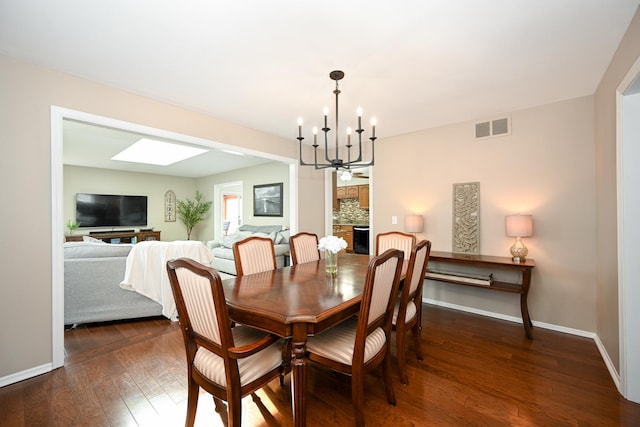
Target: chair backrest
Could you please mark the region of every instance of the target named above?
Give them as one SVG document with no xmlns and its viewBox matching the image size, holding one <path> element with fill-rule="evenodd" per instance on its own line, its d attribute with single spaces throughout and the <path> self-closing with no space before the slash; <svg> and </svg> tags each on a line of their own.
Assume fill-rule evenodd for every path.
<svg viewBox="0 0 640 427">
<path fill-rule="evenodd" d="M 187 258 L 182 258 L 168 261 L 166 267 L 177 310 L 187 354 L 188 365 L 190 366 L 195 356 L 196 351 L 199 346 L 204 346 L 210 351 L 220 356 L 227 361 L 235 363 L 235 359 L 229 359 L 226 349 L 234 346 L 233 337 L 220 276 L 214 269 Z"/>
<path fill-rule="evenodd" d="M 401 232 L 389 232 L 385 233 L 379 233 L 376 237 L 376 255 L 379 255 L 389 249 L 398 249 L 404 252 L 404 259 L 408 260 L 411 254 L 412 247 L 416 244 L 416 239 L 415 235 Z"/>
<path fill-rule="evenodd" d="M 320 260 L 320 253 L 318 249 L 318 238 L 316 234 L 301 232 L 289 238 L 292 261 L 292 265 Z"/>
<path fill-rule="evenodd" d="M 383 329 L 388 340 L 390 335 L 392 315 L 394 308 L 403 261 L 402 251 L 395 249 L 389 249 L 382 254 L 372 258 L 368 266 L 358 320 L 353 360 L 354 365 L 363 360 L 365 351 L 366 337 L 379 327 Z"/>
<path fill-rule="evenodd" d="M 401 304 L 405 304 L 410 300 L 415 300 L 420 303 L 422 292 L 422 286 L 425 276 L 431 248 L 431 242 L 427 240 L 422 240 L 412 248 L 401 296 Z"/>
<path fill-rule="evenodd" d="M 367 324 L 371 325 L 388 313 L 395 303 L 395 297 L 391 298 L 393 290 L 397 291 L 398 284 L 403 261 L 402 252 L 396 249 L 389 249 L 382 254 L 375 257 L 369 263 L 365 284 L 361 306 L 360 316 L 367 319 Z"/>
<path fill-rule="evenodd" d="M 237 274 L 239 276 L 273 270 L 277 268 L 274 245 L 273 241 L 269 238 L 257 236 L 251 236 L 233 244 L 233 250 L 234 258 Z"/>
</svg>

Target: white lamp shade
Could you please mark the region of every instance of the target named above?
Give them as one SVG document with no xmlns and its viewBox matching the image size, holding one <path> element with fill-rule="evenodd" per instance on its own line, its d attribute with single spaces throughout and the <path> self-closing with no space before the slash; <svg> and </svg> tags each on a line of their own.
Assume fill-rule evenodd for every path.
<svg viewBox="0 0 640 427">
<path fill-rule="evenodd" d="M 405 231 L 411 233 L 419 233 L 423 232 L 424 228 L 424 221 L 422 215 L 407 215 L 405 218 Z"/>
<path fill-rule="evenodd" d="M 533 226 L 532 215 L 522 215 L 518 214 L 516 215 L 509 215 L 505 217 L 505 228 L 507 236 L 512 237 L 529 237 L 533 235 Z"/>
</svg>

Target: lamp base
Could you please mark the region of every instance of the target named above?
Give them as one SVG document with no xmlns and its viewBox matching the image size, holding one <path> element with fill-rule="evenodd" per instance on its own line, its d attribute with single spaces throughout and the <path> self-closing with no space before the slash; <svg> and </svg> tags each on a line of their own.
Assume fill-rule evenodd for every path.
<svg viewBox="0 0 640 427">
<path fill-rule="evenodd" d="M 512 257 L 512 261 L 518 263 L 526 261 L 526 255 L 528 254 L 528 250 L 522 242 L 518 236 L 515 243 L 511 246 L 510 250 Z"/>
</svg>

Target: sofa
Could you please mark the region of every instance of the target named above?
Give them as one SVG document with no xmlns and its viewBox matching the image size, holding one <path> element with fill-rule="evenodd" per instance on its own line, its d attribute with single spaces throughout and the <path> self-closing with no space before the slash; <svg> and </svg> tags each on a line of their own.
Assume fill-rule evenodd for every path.
<svg viewBox="0 0 640 427">
<path fill-rule="evenodd" d="M 224 236 L 218 240 L 213 240 L 206 242 L 207 246 L 213 255 L 211 266 L 217 270 L 228 274 L 237 275 L 233 253 L 233 244 L 248 237 L 253 236 L 268 237 L 273 240 L 277 266 L 279 268 L 288 264 L 290 230 L 286 229 L 280 225 L 272 225 L 258 226 L 245 224 L 240 226 L 236 232 L 232 234 Z"/>
<path fill-rule="evenodd" d="M 64 324 L 68 326 L 77 324 L 128 319 L 162 315 L 162 305 L 136 292 L 122 289 L 120 285 L 124 277 L 127 257 L 133 245 L 129 244 L 108 244 L 103 242 L 84 241 L 64 243 Z"/>
</svg>

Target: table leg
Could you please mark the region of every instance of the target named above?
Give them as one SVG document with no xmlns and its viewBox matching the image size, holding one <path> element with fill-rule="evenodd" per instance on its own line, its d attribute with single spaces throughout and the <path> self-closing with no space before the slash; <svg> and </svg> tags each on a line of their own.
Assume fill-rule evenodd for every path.
<svg viewBox="0 0 640 427">
<path fill-rule="evenodd" d="M 292 388 L 293 410 L 294 425 L 297 427 L 302 427 L 306 426 L 306 396 L 307 364 L 306 351 L 307 329 L 305 324 L 296 324 L 293 329 L 292 348 L 292 379 L 291 384 Z"/>
</svg>

